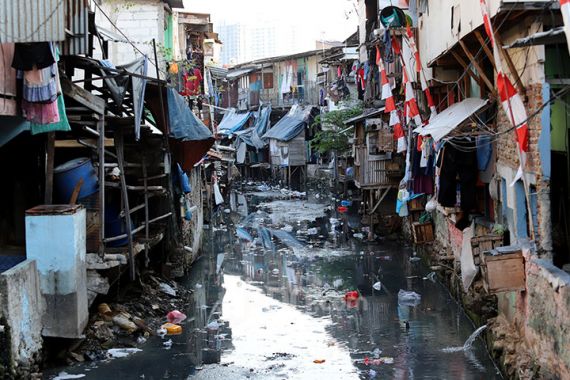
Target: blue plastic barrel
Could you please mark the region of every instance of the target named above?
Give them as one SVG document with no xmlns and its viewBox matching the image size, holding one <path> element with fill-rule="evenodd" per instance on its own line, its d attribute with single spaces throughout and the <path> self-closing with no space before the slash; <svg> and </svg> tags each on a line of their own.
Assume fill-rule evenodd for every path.
<svg viewBox="0 0 570 380">
<path fill-rule="evenodd" d="M 75 187 L 81 178 L 84 180 L 79 193 L 78 199 L 84 198 L 97 192 L 99 187 L 97 174 L 90 159 L 89 158 L 82 157 L 67 162 L 58 166 L 54 170 L 54 183 L 56 198 L 63 203 L 68 203 L 70 200 Z"/>
<path fill-rule="evenodd" d="M 127 227 L 125 222 L 125 218 L 120 218 L 120 209 L 118 205 L 113 202 L 107 204 L 105 211 L 105 237 L 108 238 L 125 234 L 127 233 Z M 119 247 L 128 244 L 128 237 L 111 242 L 107 243 L 107 246 L 112 247 Z M 132 225 L 132 219 L 131 221 L 131 227 Z"/>
</svg>

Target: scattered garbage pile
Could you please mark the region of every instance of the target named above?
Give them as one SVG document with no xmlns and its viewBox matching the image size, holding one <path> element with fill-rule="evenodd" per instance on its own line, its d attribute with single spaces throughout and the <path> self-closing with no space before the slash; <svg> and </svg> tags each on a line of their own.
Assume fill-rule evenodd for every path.
<svg viewBox="0 0 570 380">
<path fill-rule="evenodd" d="M 140 283 L 130 284 L 124 295 L 119 295 L 120 302 L 107 302 L 95 303 L 96 310 L 92 311 L 88 326 L 85 331 L 85 338 L 75 350 L 68 352 L 67 359 L 68 363 L 88 361 L 95 361 L 126 356 L 139 350 L 151 335 L 170 335 L 181 334 L 183 327 L 179 324 L 187 318 L 180 310 L 184 310 L 190 301 L 192 291 L 177 285 L 175 281 L 164 279 L 152 272 L 146 272 L 142 277 Z"/>
</svg>

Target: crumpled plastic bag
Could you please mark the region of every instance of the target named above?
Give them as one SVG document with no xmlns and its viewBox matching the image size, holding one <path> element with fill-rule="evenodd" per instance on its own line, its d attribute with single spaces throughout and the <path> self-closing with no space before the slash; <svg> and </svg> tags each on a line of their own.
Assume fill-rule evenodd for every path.
<svg viewBox="0 0 570 380">
<path fill-rule="evenodd" d="M 167 321 L 173 324 L 178 324 L 185 320 L 187 317 L 185 314 L 177 310 L 173 310 L 175 311 L 172 311 L 167 314 Z"/>
<path fill-rule="evenodd" d="M 413 306 L 417 306 L 421 301 L 421 295 L 413 291 L 407 291 L 400 289 L 398 295 L 398 302 L 400 305 Z"/>
</svg>

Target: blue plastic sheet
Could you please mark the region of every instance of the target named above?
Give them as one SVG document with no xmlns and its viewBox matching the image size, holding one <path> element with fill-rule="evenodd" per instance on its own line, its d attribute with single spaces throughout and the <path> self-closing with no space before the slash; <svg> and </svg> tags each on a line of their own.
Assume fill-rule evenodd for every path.
<svg viewBox="0 0 570 380">
<path fill-rule="evenodd" d="M 173 88 L 169 88 L 167 92 L 169 124 L 170 124 L 170 137 L 183 141 L 192 141 L 213 139 L 213 136 L 211 132 L 205 125 L 190 109 L 184 97 L 178 94 Z"/>
<path fill-rule="evenodd" d="M 262 137 L 264 139 L 274 139 L 287 142 L 299 135 L 305 129 L 309 122 L 311 116 L 310 114 L 312 107 L 304 108 L 298 105 L 294 105 L 291 109 L 288 114 L 284 116 L 281 120 Z"/>
<path fill-rule="evenodd" d="M 239 113 L 233 108 L 227 111 L 223 118 L 218 127 L 218 133 L 223 134 L 229 135 L 243 128 L 246 124 L 251 116 L 250 112 L 243 113 Z"/>
</svg>

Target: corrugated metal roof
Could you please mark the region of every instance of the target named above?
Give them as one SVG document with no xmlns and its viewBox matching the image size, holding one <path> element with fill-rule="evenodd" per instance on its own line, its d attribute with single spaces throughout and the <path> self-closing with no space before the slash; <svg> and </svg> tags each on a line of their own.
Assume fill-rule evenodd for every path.
<svg viewBox="0 0 570 380">
<path fill-rule="evenodd" d="M 65 26 L 68 31 L 66 40 L 63 46 L 63 55 L 78 55 L 87 54 L 88 46 L 88 39 L 89 29 L 88 25 L 89 13 L 89 6 L 87 0 L 66 0 Z"/>
<path fill-rule="evenodd" d="M 468 98 L 460 102 L 455 103 L 432 118 L 427 126 L 423 127 L 418 127 L 413 131 L 423 136 L 431 135 L 436 142 L 442 139 L 459 126 L 472 115 L 484 107 L 488 102 L 487 100 L 476 98 Z"/>
<path fill-rule="evenodd" d="M 55 41 L 61 41 L 65 40 L 65 16 L 66 0 L 0 0 L 0 42 L 32 42 Z"/>
<path fill-rule="evenodd" d="M 254 71 L 259 70 L 257 67 L 251 67 L 249 68 L 239 69 L 233 70 L 229 70 L 227 77 L 229 79 L 235 79 L 241 77 Z"/>
</svg>

